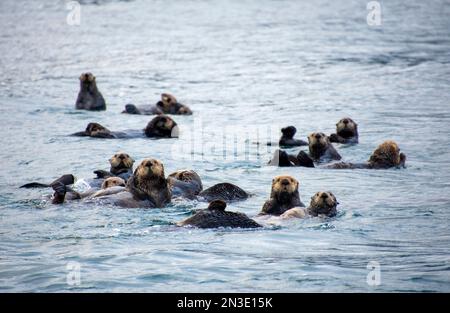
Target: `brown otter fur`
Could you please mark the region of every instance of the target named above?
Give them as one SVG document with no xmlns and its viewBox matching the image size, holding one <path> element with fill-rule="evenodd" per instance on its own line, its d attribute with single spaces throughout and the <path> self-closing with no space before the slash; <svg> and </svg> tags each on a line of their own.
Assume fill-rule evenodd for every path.
<svg viewBox="0 0 450 313">
<path fill-rule="evenodd" d="M 308 208 L 298 207 L 293 208 L 286 211 L 280 217 L 284 219 L 291 218 L 304 218 L 309 215 L 312 216 L 323 216 L 332 217 L 336 215 L 336 208 L 338 203 L 333 193 L 329 192 L 317 192 L 311 199 L 310 204 Z"/>
<path fill-rule="evenodd" d="M 134 161 L 127 153 L 123 152 L 118 152 L 112 156 L 109 160 L 110 166 L 110 171 L 98 170 L 94 171 L 98 178 L 104 178 L 117 176 L 125 180 L 127 180 L 133 173 L 133 167 Z"/>
<path fill-rule="evenodd" d="M 285 211 L 297 206 L 304 206 L 300 199 L 299 190 L 298 192 L 299 185 L 298 181 L 291 176 L 285 175 L 280 176 L 276 176 L 272 181 L 272 183 L 270 199 L 265 202 L 262 208 L 261 215 L 265 214 L 276 215 L 280 215 L 285 212 Z"/>
<path fill-rule="evenodd" d="M 179 226 L 192 226 L 200 228 L 216 228 L 220 227 L 243 228 L 257 228 L 262 226 L 244 214 L 239 212 L 230 212 L 225 210 L 226 206 L 225 202 L 221 200 L 215 200 L 210 203 L 207 209 L 199 210 L 192 216 L 176 224 Z"/>
<path fill-rule="evenodd" d="M 406 158 L 405 154 L 400 152 L 400 149 L 396 142 L 389 140 L 379 145 L 372 154 L 369 159 L 366 163 L 350 163 L 342 162 L 331 164 L 325 168 L 338 169 L 386 169 L 394 167 L 405 167 Z"/>
<path fill-rule="evenodd" d="M 179 130 L 177 124 L 173 119 L 168 116 L 164 115 L 159 115 L 152 119 L 148 124 L 144 130 L 146 137 L 157 137 L 176 138 L 179 134 Z"/>
<path fill-rule="evenodd" d="M 95 122 L 92 122 L 87 125 L 85 131 L 79 132 L 72 134 L 72 136 L 83 136 L 99 138 L 117 138 L 117 136 L 107 128 L 100 124 Z"/>
<path fill-rule="evenodd" d="M 192 199 L 202 191 L 203 187 L 201 179 L 198 174 L 194 171 L 190 170 L 180 170 L 170 174 L 167 179 L 168 181 L 169 187 L 173 196 L 182 196 L 187 198 Z"/>
<path fill-rule="evenodd" d="M 80 90 L 76 102 L 76 109 L 81 109 L 97 111 L 102 110 L 106 110 L 106 104 L 104 99 L 102 95 L 99 91 L 96 84 L 96 80 L 95 76 L 91 73 L 82 73 L 79 79 L 80 81 Z"/>
<path fill-rule="evenodd" d="M 140 201 L 150 201 L 154 207 L 161 207 L 170 202 L 171 196 L 165 176 L 163 163 L 155 159 L 144 159 L 136 169 L 133 175 L 127 182 L 127 190 L 132 194 L 134 199 Z"/>
<path fill-rule="evenodd" d="M 336 125 L 336 133 L 329 136 L 330 140 L 330 142 L 341 143 L 358 143 L 358 126 L 351 118 L 345 117 L 347 118 L 342 118 Z"/>
<path fill-rule="evenodd" d="M 178 102 L 176 98 L 172 95 L 167 93 L 163 93 L 162 95 L 161 93 L 161 99 L 156 105 L 163 113 L 168 114 L 188 115 L 192 115 L 192 111 L 186 106 Z"/>
</svg>

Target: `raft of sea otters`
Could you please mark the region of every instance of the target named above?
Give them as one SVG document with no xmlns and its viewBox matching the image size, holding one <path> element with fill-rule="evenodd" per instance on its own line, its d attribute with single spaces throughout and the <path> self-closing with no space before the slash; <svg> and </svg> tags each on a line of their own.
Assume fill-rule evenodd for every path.
<svg viewBox="0 0 450 313">
<path fill-rule="evenodd" d="M 192 199 L 209 202 L 207 209 L 199 210 L 190 217 L 176 224 L 180 226 L 192 226 L 202 228 L 230 227 L 249 228 L 263 227 L 260 223 L 239 212 L 226 211 L 227 202 L 245 200 L 251 195 L 232 183 L 223 182 L 204 189 L 200 176 L 194 170 L 177 170 L 166 177 L 163 162 L 151 158 L 145 159 L 133 170 L 135 160 L 126 152 L 118 152 L 109 159 L 110 170 L 94 170 L 95 177 L 84 181 L 89 187 L 81 192 L 76 190 L 74 174 L 66 174 L 48 184 L 34 182 L 23 185 L 22 188 L 37 188 L 48 187 L 55 190 L 51 198 L 53 204 L 61 204 L 67 201 L 96 201 L 126 208 L 163 208 L 175 198 Z M 350 118 L 343 118 L 336 125 L 336 133 L 328 135 L 318 132 L 310 134 L 307 141 L 294 138 L 297 129 L 292 125 L 281 129 L 282 135 L 278 143 L 280 147 L 308 146 L 309 153 L 301 151 L 296 155 L 290 155 L 285 151 L 277 149 L 268 164 L 282 167 L 289 166 L 319 167 L 333 169 L 383 169 L 404 167 L 406 158 L 394 141 L 385 141 L 377 147 L 366 162 L 356 163 L 343 162 L 333 143 L 358 144 L 358 125 Z M 264 203 L 258 216 L 278 216 L 282 219 L 313 217 L 332 217 L 336 215 L 338 202 L 334 194 L 328 191 L 321 191 L 312 196 L 308 207 L 300 200 L 299 183 L 293 176 L 283 175 L 273 178 L 269 200 Z M 178 138 L 179 130 L 175 120 L 164 114 L 183 115 L 192 115 L 191 109 L 185 105 L 178 102 L 174 96 L 163 92 L 160 100 L 155 105 L 139 106 L 128 103 L 122 113 L 131 114 L 156 115 L 143 130 L 112 131 L 97 123 L 89 123 L 84 131 L 74 133 L 75 136 L 87 136 L 99 138 L 131 138 L 141 136 L 157 138 Z M 106 103 L 96 84 L 95 76 L 91 73 L 83 73 L 80 77 L 80 89 L 76 103 L 76 109 L 94 110 L 106 110 Z"/>
</svg>

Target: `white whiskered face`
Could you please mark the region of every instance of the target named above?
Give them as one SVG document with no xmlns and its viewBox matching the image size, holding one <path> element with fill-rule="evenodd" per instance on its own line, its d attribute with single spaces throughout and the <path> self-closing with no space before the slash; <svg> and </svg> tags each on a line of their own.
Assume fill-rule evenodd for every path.
<svg viewBox="0 0 450 313">
<path fill-rule="evenodd" d="M 338 204 L 336 198 L 333 193 L 329 192 L 321 191 L 323 192 L 317 192 L 311 199 L 311 203 L 318 207 L 334 207 Z"/>
<path fill-rule="evenodd" d="M 313 146 L 316 145 L 320 145 L 324 146 L 328 144 L 329 142 L 328 136 L 321 132 L 314 132 L 309 135 L 308 138 L 309 145 Z"/>
<path fill-rule="evenodd" d="M 136 174 L 141 177 L 153 176 L 164 177 L 164 169 L 163 165 L 159 160 L 153 159 L 144 159 L 138 167 L 136 171 Z"/>
</svg>

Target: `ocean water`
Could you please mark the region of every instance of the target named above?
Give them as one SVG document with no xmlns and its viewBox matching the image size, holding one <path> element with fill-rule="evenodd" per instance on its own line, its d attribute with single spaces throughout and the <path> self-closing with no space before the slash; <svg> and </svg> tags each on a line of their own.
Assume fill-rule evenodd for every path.
<svg viewBox="0 0 450 313">
<path fill-rule="evenodd" d="M 0 1 L 0 121 L 2 128 L 0 155 L 0 292 L 97 292 L 114 291 L 137 292 L 363 292 L 450 291 L 450 1 L 381 1 L 381 25 L 367 25 L 367 1 L 240 1 L 198 0 L 176 1 L 81 1 L 79 26 L 76 9 L 67 9 L 65 1 Z M 202 230 L 177 227 L 173 224 L 208 204 L 199 201 L 177 200 L 164 209 L 121 209 L 98 204 L 74 202 L 55 207 L 45 200 L 52 190 L 25 190 L 17 188 L 28 181 L 50 181 L 64 173 L 73 173 L 79 178 L 90 178 L 94 169 L 109 169 L 108 158 L 121 149 L 139 161 L 150 156 L 164 162 L 166 173 L 185 168 L 197 170 L 206 187 L 222 181 L 234 182 L 253 194 L 249 200 L 228 204 L 228 209 L 255 216 L 269 195 L 272 177 L 287 173 L 299 179 L 301 199 L 306 203 L 316 191 L 331 190 L 339 201 L 337 218 L 294 220 L 256 230 Z M 388 139 L 396 140 L 407 157 L 406 170 L 339 170 L 267 167 L 274 148 L 254 143 L 278 140 L 280 127 L 295 125 L 299 139 L 314 131 L 333 132 L 337 120 L 350 115 L 359 125 L 360 145 L 335 145 L 346 161 L 365 161 L 378 144 Z M 193 116 L 173 116 L 182 131 L 179 139 L 100 140 L 67 136 L 82 129 L 92 120 L 115 130 L 144 128 L 151 117 L 120 114 L 125 103 L 155 104 L 161 92 L 170 92 L 194 111 Z M 104 112 L 75 111 L 74 106 L 79 86 L 78 77 L 84 70 L 93 72 L 109 108 Z"/>
</svg>

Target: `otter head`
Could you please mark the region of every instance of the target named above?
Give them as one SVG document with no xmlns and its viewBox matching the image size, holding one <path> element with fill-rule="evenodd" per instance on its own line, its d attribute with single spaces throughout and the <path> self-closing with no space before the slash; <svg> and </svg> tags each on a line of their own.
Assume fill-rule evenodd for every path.
<svg viewBox="0 0 450 313">
<path fill-rule="evenodd" d="M 164 167 L 162 163 L 158 160 L 154 159 L 144 159 L 136 169 L 133 175 L 139 179 L 143 179 L 143 180 L 151 178 L 163 178 L 165 177 L 164 172 Z"/>
<path fill-rule="evenodd" d="M 179 131 L 177 124 L 173 119 L 168 116 L 164 115 L 158 115 L 149 122 L 144 130 L 147 137 L 167 137 L 169 138 L 174 137 L 178 137 Z"/>
<path fill-rule="evenodd" d="M 178 103 L 177 99 L 172 95 L 167 93 L 163 93 L 162 95 L 161 93 L 161 100 L 156 104 L 159 106 L 163 109 L 164 112 L 166 112 L 170 111 L 170 108 L 176 104 L 177 103 Z"/>
<path fill-rule="evenodd" d="M 271 198 L 275 199 L 282 204 L 286 203 L 290 203 L 293 197 L 299 197 L 298 186 L 299 188 L 299 183 L 296 179 L 291 176 L 287 175 L 282 175 L 280 176 L 276 176 L 272 181 L 271 194 Z"/>
<path fill-rule="evenodd" d="M 96 85 L 95 81 L 96 79 L 96 78 L 92 73 L 88 72 L 86 73 L 82 73 L 79 78 L 81 88 L 95 87 Z"/>
<path fill-rule="evenodd" d="M 94 136 L 98 135 L 102 133 L 110 133 L 110 131 L 105 127 L 98 123 L 92 122 L 88 124 L 85 130 L 85 134 L 88 136 Z"/>
<path fill-rule="evenodd" d="M 311 133 L 308 137 L 309 147 L 309 151 L 312 157 L 317 159 L 321 157 L 328 147 L 329 147 L 330 143 L 328 136 L 321 132 L 313 132 L 315 133 Z"/>
<path fill-rule="evenodd" d="M 110 177 L 106 179 L 105 179 L 101 186 L 102 189 L 105 189 L 110 188 L 116 186 L 120 186 L 125 187 L 125 182 L 122 178 L 118 177 Z"/>
<path fill-rule="evenodd" d="M 342 118 L 336 125 L 336 134 L 346 139 L 354 137 L 358 135 L 357 125 L 352 119 L 347 117 L 348 118 Z"/>
<path fill-rule="evenodd" d="M 114 154 L 109 160 L 111 167 L 111 173 L 116 174 L 118 174 L 124 170 L 128 170 L 133 168 L 134 161 L 127 153 L 121 152 L 117 152 L 119 153 Z"/>
<path fill-rule="evenodd" d="M 338 203 L 333 193 L 329 192 L 317 192 L 311 199 L 310 205 L 308 208 L 308 213 L 313 216 L 323 215 L 331 217 L 336 215 L 336 208 Z"/>
<path fill-rule="evenodd" d="M 285 137 L 287 139 L 293 139 L 294 136 L 297 130 L 296 129 L 294 126 L 289 126 L 287 127 L 281 129 L 281 130 L 283 137 Z"/>
<path fill-rule="evenodd" d="M 180 181 L 187 182 L 193 181 L 194 180 L 201 181 L 201 180 L 198 174 L 195 172 L 191 170 L 180 170 L 170 174 L 169 177 L 172 177 Z"/>
<path fill-rule="evenodd" d="M 385 141 L 377 147 L 370 157 L 368 161 L 371 167 L 376 168 L 382 168 L 399 167 L 405 165 L 406 157 L 404 153 L 400 153 L 400 149 L 398 145 L 393 141 Z"/>
</svg>

